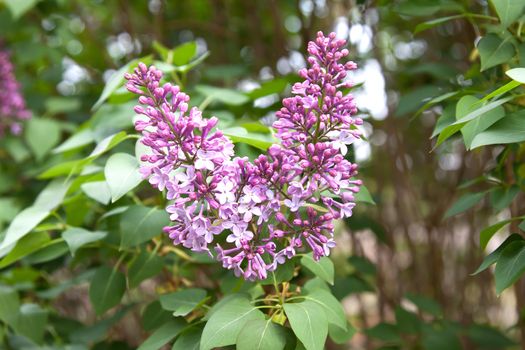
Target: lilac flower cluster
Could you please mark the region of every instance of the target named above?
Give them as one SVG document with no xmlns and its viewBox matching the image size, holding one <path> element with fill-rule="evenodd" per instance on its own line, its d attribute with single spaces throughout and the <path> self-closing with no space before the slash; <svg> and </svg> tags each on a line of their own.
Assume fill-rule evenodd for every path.
<svg viewBox="0 0 525 350">
<path fill-rule="evenodd" d="M 20 134 L 22 130 L 22 121 L 31 118 L 31 113 L 26 109 L 25 102 L 20 92 L 20 86 L 15 77 L 13 72 L 14 68 L 11 62 L 9 52 L 0 49 L 0 138 L 8 130 L 13 134 Z"/>
<path fill-rule="evenodd" d="M 293 257 L 300 251 L 311 250 L 315 259 L 327 256 L 335 245 L 333 220 L 350 216 L 355 205 L 354 195 L 362 182 L 355 179 L 358 167 L 344 158 L 348 145 L 361 136 L 356 126 L 362 124 L 362 119 L 351 117 L 358 111 L 350 94 L 345 95 L 338 89 L 349 86 L 345 79 L 348 70 L 357 68 L 354 62 L 343 64 L 338 61 L 348 55 L 344 40 L 337 40 L 332 32 L 327 38 L 319 32 L 316 41 L 308 43 L 309 67 L 298 72 L 304 81 L 293 86 L 293 97 L 286 98 L 274 124 L 280 144 L 273 144 L 265 155 L 261 155 L 252 163 L 246 158 L 234 157 L 234 144 L 216 128 L 218 118 L 205 119 L 196 107 L 188 108 L 189 97 L 170 83 L 161 84 L 162 73 L 154 67 L 140 64 L 133 74 L 126 74 L 128 90 L 140 96 L 135 111 L 139 117 L 134 126 L 142 133 L 141 141 L 151 151 L 142 157 L 141 172 L 156 189 L 166 192 L 171 204 L 167 208 L 173 225 L 164 228 L 174 243 L 198 252 L 215 250 L 217 257 L 224 267 L 249 280 L 263 279 L 280 264 Z"/>
</svg>

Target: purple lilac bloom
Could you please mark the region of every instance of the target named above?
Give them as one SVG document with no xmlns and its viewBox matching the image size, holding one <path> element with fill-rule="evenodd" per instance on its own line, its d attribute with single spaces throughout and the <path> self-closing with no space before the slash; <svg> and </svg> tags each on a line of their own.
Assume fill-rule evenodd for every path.
<svg viewBox="0 0 525 350">
<path fill-rule="evenodd" d="M 311 251 L 315 260 L 328 255 L 335 245 L 333 220 L 350 216 L 355 205 L 354 194 L 359 191 L 361 180 L 356 180 L 358 166 L 345 159 L 348 145 L 361 136 L 357 128 L 363 121 L 353 116 L 358 112 L 351 94 L 344 95 L 339 89 L 350 86 L 346 79 L 347 71 L 356 69 L 355 62 L 339 63 L 348 53 L 344 40 L 337 40 L 333 32 L 328 36 L 318 33 L 317 39 L 308 45 L 309 67 L 298 72 L 304 81 L 293 86 L 293 97 L 286 98 L 274 124 L 280 143 L 272 146 L 252 163 L 246 158 L 234 157 L 233 143 L 217 128 L 217 118 L 205 119 L 197 108 L 188 108 L 189 96 L 170 83 L 161 84 L 162 73 L 153 66 L 148 67 L 141 63 L 132 74 L 126 74 L 128 90 L 140 96 L 135 111 L 140 117 L 135 124 L 136 130 L 142 133 L 141 142 L 151 150 L 142 157 L 141 173 L 160 191 L 167 190 L 167 197 L 171 202 L 167 208 L 172 224 L 164 229 L 174 243 L 198 252 L 205 251 L 216 256 L 224 267 L 249 280 L 264 279 L 281 264 L 295 256 L 298 251 Z"/>
<path fill-rule="evenodd" d="M 26 109 L 25 101 L 20 91 L 20 85 L 14 75 L 14 68 L 11 62 L 9 52 L 0 49 L 0 137 L 4 135 L 8 131 L 16 136 L 22 132 L 22 122 L 30 118 L 32 114 Z"/>
</svg>

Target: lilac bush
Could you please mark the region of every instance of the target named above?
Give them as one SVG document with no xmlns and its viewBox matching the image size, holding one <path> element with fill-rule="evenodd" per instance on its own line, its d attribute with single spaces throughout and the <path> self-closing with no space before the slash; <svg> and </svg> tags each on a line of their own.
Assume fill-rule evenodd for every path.
<svg viewBox="0 0 525 350">
<path fill-rule="evenodd" d="M 141 142 L 151 151 L 142 157 L 141 173 L 157 190 L 164 191 L 170 203 L 166 208 L 173 224 L 164 229 L 174 243 L 198 252 L 214 253 L 223 266 L 248 280 L 265 279 L 270 271 L 302 251 L 311 250 L 315 260 L 328 255 L 335 245 L 333 220 L 351 216 L 355 205 L 354 194 L 359 191 L 361 181 L 357 179 L 357 166 L 346 159 L 347 146 L 361 136 L 357 127 L 363 121 L 355 116 L 357 109 L 351 94 L 343 94 L 341 89 L 350 87 L 346 72 L 357 68 L 354 62 L 339 62 L 349 54 L 345 41 L 336 39 L 334 32 L 325 37 L 320 31 L 316 40 L 308 44 L 308 67 L 299 71 L 299 76 L 305 80 L 292 86 L 293 97 L 285 98 L 273 127 L 280 142 L 271 146 L 265 154 L 259 155 L 252 164 L 247 158 L 235 157 L 233 142 L 217 128 L 217 117 L 205 118 L 197 107 L 189 108 L 189 96 L 170 83 L 161 83 L 162 73 L 153 66 L 149 67 L 141 63 L 132 74 L 126 74 L 127 90 L 140 96 L 135 111 L 140 117 L 135 124 L 136 130 L 142 133 Z"/>
<path fill-rule="evenodd" d="M 30 118 L 31 114 L 27 108 L 26 109 L 25 101 L 20 91 L 20 86 L 14 74 L 14 68 L 8 51 L 0 49 L 0 137 L 4 135 L 7 130 L 16 135 L 21 133 L 22 129 L 22 122 Z"/>
</svg>

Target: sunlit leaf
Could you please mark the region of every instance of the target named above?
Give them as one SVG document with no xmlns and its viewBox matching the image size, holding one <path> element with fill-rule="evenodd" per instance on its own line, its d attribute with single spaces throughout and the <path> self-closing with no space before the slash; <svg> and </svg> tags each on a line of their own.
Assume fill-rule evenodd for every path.
<svg viewBox="0 0 525 350">
<path fill-rule="evenodd" d="M 484 131 L 476 135 L 473 140 L 471 145 L 472 149 L 482 146 L 497 144 L 503 144 L 516 143 L 525 141 L 525 110 L 520 110 L 506 116 Z"/>
<path fill-rule="evenodd" d="M 518 0 L 490 0 L 494 6 L 502 24 L 504 27 L 508 27 L 521 16 L 523 15 L 523 11 L 525 6 L 525 3 Z"/>
<path fill-rule="evenodd" d="M 11 12 L 14 19 L 18 19 L 23 16 L 23 15 L 34 7 L 40 0 L 3 0 L 3 2 Z"/>
<path fill-rule="evenodd" d="M 30 147 L 37 160 L 42 160 L 47 153 L 60 141 L 60 125 L 55 120 L 39 118 L 33 118 L 27 122 L 24 134 L 27 143 Z"/>
<path fill-rule="evenodd" d="M 177 336 L 182 329 L 186 326 L 186 322 L 181 318 L 177 318 L 169 321 L 160 327 L 149 336 L 138 348 L 138 350 L 156 350 L 161 348 L 167 343 Z"/>
<path fill-rule="evenodd" d="M 284 308 L 286 315 L 295 334 L 307 350 L 323 350 L 328 332 L 328 321 L 323 310 L 323 308 L 313 301 L 308 300 L 298 303 L 285 303 Z"/>
<path fill-rule="evenodd" d="M 76 251 L 83 246 L 103 239 L 107 236 L 107 232 L 101 231 L 89 231 L 82 228 L 76 227 L 71 227 L 62 233 L 62 236 L 66 242 L 70 250 L 72 255 L 75 255 Z"/>
<path fill-rule="evenodd" d="M 109 158 L 104 169 L 105 178 L 111 194 L 112 202 L 115 202 L 137 186 L 142 182 L 142 177 L 139 171 L 139 164 L 136 158 L 126 153 L 116 153 Z"/>
<path fill-rule="evenodd" d="M 223 304 L 215 306 L 216 310 L 208 320 L 204 328 L 200 344 L 200 350 L 208 350 L 214 348 L 235 344 L 235 343 L 240 332 L 249 320 L 264 320 L 264 314 L 249 302 L 249 300 L 244 298 L 234 298 Z"/>
<path fill-rule="evenodd" d="M 206 291 L 203 289 L 195 288 L 191 288 L 171 293 L 165 294 L 160 296 L 161 307 L 166 310 L 173 311 L 173 316 L 185 316 L 197 307 L 206 296 Z"/>
<path fill-rule="evenodd" d="M 248 321 L 239 333 L 236 343 L 236 348 L 239 350 L 282 350 L 286 344 L 286 335 L 283 327 L 276 324 L 270 318 L 267 320 L 262 320 L 260 319 Z"/>
<path fill-rule="evenodd" d="M 310 253 L 301 257 L 301 264 L 310 271 L 318 277 L 332 285 L 334 284 L 334 266 L 332 261 L 327 257 L 321 257 L 319 261 L 314 261 L 312 253 Z"/>
</svg>

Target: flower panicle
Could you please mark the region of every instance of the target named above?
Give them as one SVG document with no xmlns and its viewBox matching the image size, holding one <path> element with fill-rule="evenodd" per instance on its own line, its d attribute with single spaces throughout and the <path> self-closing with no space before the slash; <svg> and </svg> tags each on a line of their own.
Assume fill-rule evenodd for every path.
<svg viewBox="0 0 525 350">
<path fill-rule="evenodd" d="M 274 124 L 280 143 L 273 145 L 251 163 L 247 158 L 235 157 L 233 142 L 217 129 L 218 118 L 203 118 L 200 109 L 189 106 L 191 100 L 177 86 L 162 82 L 162 72 L 153 66 L 148 67 L 141 63 L 132 74 L 125 74 L 127 90 L 138 95 L 139 104 L 134 109 L 138 117 L 135 123 L 136 130 L 142 134 L 141 141 L 149 150 L 142 158 L 141 174 L 158 190 L 165 191 L 169 204 L 166 209 L 170 215 L 171 225 L 163 228 L 174 244 L 199 252 L 206 252 L 217 257 L 223 266 L 248 280 L 265 279 L 269 273 L 301 251 L 310 250 L 316 260 L 328 255 L 335 245 L 333 220 L 351 216 L 361 181 L 356 179 L 358 166 L 345 159 L 346 147 L 360 136 L 357 126 L 363 121 L 353 116 L 358 112 L 351 94 L 343 95 L 340 89 L 350 85 L 346 82 L 347 70 L 356 69 L 354 62 L 339 63 L 348 53 L 343 40 L 337 40 L 333 33 L 326 37 L 320 32 L 315 40 L 308 45 L 309 67 L 298 72 L 304 81 L 293 86 L 293 97 L 286 98 Z"/>
<path fill-rule="evenodd" d="M 5 50 L 0 50 L 0 137 L 4 135 L 8 131 L 15 135 L 19 135 L 22 131 L 22 125 L 23 121 L 30 119 L 31 115 L 30 111 L 27 109 L 25 101 L 21 93 L 20 83 L 16 79 L 14 72 L 14 67 L 11 61 L 10 53 Z"/>
</svg>

